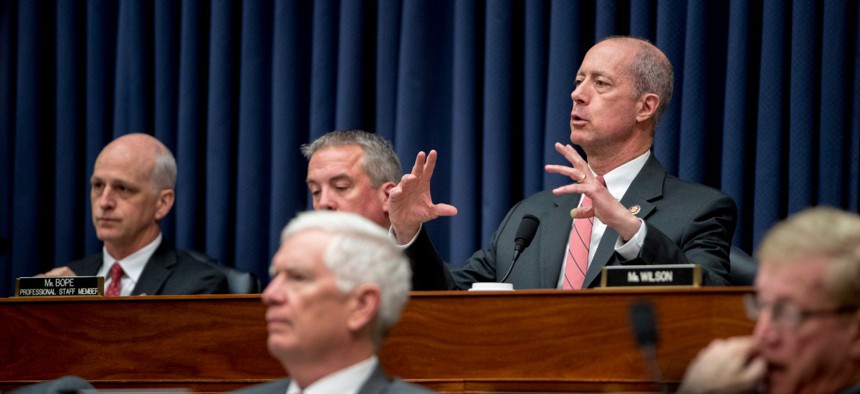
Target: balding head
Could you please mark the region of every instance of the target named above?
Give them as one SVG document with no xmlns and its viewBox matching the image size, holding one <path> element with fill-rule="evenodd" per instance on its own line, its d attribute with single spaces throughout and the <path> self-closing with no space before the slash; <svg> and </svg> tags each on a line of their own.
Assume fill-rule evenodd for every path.
<svg viewBox="0 0 860 394">
<path fill-rule="evenodd" d="M 141 133 L 134 133 L 121 136 L 109 143 L 101 152 L 96 160 L 97 164 L 99 159 L 106 155 L 115 153 L 137 158 L 141 163 L 145 163 L 148 176 L 151 180 L 155 190 L 174 189 L 177 173 L 177 167 L 175 159 L 171 152 L 162 142 L 150 135 Z"/>
<path fill-rule="evenodd" d="M 160 233 L 159 221 L 171 211 L 175 198 L 173 189 L 176 176 L 176 166 L 174 158 L 168 149 L 154 137 L 144 134 L 130 134 L 118 138 L 106 146 L 101 152 L 96 160 L 91 178 L 91 200 L 93 220 L 98 238 L 105 242 L 105 247 L 114 258 L 119 259 L 126 257 L 155 240 Z"/>
<path fill-rule="evenodd" d="M 648 41 L 640 38 L 624 36 L 613 36 L 600 41 L 605 42 L 610 41 L 628 46 L 635 54 L 629 68 L 629 76 L 634 81 L 637 97 L 647 93 L 652 93 L 657 95 L 660 101 L 653 117 L 653 124 L 655 128 L 669 104 L 673 94 L 674 73 L 671 63 L 664 53 Z"/>
</svg>

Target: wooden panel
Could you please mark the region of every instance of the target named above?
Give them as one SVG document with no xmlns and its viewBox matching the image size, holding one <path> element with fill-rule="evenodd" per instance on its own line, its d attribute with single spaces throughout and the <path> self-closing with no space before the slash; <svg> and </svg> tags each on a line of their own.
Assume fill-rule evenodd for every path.
<svg viewBox="0 0 860 394">
<path fill-rule="evenodd" d="M 445 392 L 526 391 L 566 392 L 615 390 L 646 391 L 655 389 L 632 338 L 628 322 L 628 309 L 631 301 L 646 298 L 654 302 L 660 325 L 661 342 L 657 352 L 665 378 L 674 384 L 680 379 L 688 362 L 713 338 L 750 333 L 754 324 L 743 316 L 741 298 L 750 288 L 680 290 L 596 290 L 584 292 L 550 291 L 521 291 L 502 293 L 416 292 L 379 355 L 390 374 Z M 0 299 L 0 390 L 69 374 L 84 377 L 100 387 L 189 387 L 201 391 L 222 391 L 282 377 L 286 373 L 266 349 L 265 309 L 257 295 L 223 295 L 215 296 L 151 296 L 104 298 Z"/>
</svg>

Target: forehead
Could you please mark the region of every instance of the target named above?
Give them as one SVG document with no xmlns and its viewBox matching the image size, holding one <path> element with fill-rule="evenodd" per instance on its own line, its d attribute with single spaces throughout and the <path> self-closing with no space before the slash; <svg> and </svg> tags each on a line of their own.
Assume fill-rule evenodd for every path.
<svg viewBox="0 0 860 394">
<path fill-rule="evenodd" d="M 611 76 L 618 76 L 624 74 L 628 70 L 636 51 L 633 45 L 614 40 L 609 40 L 597 44 L 588 51 L 578 71 L 578 75 L 595 74 L 601 74 Z"/>
<path fill-rule="evenodd" d="M 755 286 L 760 295 L 768 300 L 786 299 L 802 305 L 817 306 L 829 305 L 829 299 L 825 290 L 825 275 L 830 264 L 826 258 L 809 258 L 800 260 L 763 261 L 756 279 Z"/>
<path fill-rule="evenodd" d="M 325 147 L 318 150 L 313 154 L 309 162 L 309 167 L 344 166 L 351 166 L 359 162 L 363 157 L 364 153 L 363 148 L 357 145 L 338 145 Z"/>
<path fill-rule="evenodd" d="M 120 144 L 107 147 L 98 156 L 94 165 L 93 176 L 103 178 L 119 178 L 129 180 L 137 180 L 142 181 L 147 179 L 153 168 L 154 164 L 154 157 L 147 150 L 135 149 L 132 147 Z"/>
</svg>

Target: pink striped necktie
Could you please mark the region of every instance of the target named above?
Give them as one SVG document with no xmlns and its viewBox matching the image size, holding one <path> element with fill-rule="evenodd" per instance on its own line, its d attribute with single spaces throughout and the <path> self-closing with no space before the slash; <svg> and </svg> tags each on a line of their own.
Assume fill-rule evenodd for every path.
<svg viewBox="0 0 860 394">
<path fill-rule="evenodd" d="M 110 273 L 111 282 L 108 288 L 105 292 L 105 296 L 119 296 L 121 288 L 121 282 L 123 274 L 122 268 L 118 262 L 115 262 L 110 269 Z"/>
<path fill-rule="evenodd" d="M 563 285 L 562 289 L 582 289 L 588 268 L 588 260 L 594 216 L 589 218 L 574 219 L 574 225 L 571 231 L 567 253 Z M 592 201 L 587 195 L 583 194 L 580 208 L 592 206 Z M 601 176 L 597 179 L 605 186 L 605 179 Z"/>
</svg>

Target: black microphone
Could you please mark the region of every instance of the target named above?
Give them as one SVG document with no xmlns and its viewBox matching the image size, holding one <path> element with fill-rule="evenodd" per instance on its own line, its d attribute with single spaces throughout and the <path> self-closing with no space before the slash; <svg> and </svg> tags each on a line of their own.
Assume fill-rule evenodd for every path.
<svg viewBox="0 0 860 394">
<path fill-rule="evenodd" d="M 646 300 L 639 300 L 630 305 L 630 321 L 632 330 L 637 343 L 641 350 L 642 356 L 646 363 L 652 379 L 660 384 L 663 393 L 668 393 L 668 387 L 662 376 L 656 354 L 656 347 L 659 342 L 656 317 L 654 313 L 652 304 Z"/>
<path fill-rule="evenodd" d="M 527 213 L 522 219 L 517 230 L 515 241 L 514 253 L 511 265 L 503 278 L 500 282 L 505 282 L 511 273 L 513 268 L 521 253 L 529 246 L 536 234 L 540 221 L 536 216 Z"/>
</svg>

